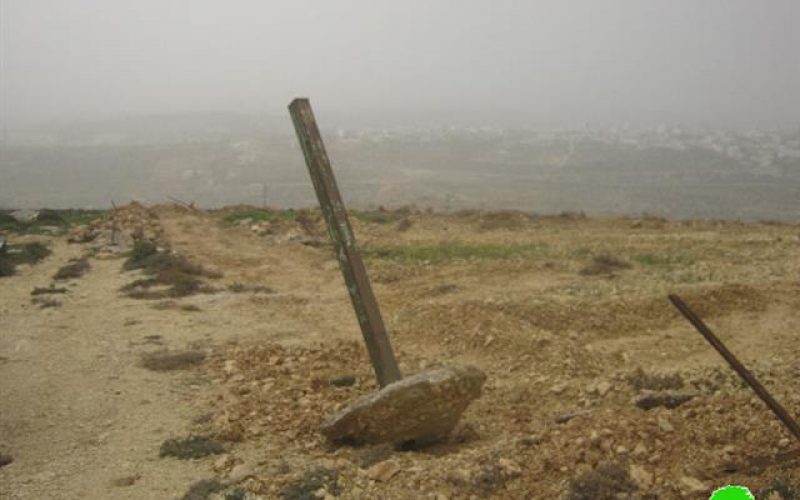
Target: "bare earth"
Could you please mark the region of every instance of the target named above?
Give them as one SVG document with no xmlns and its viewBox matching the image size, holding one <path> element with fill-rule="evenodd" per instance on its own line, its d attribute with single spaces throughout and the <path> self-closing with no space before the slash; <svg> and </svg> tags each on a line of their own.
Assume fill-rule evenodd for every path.
<svg viewBox="0 0 800 500">
<path fill-rule="evenodd" d="M 445 215 L 391 212 L 378 222 L 354 217 L 355 230 L 405 375 L 443 364 L 475 364 L 489 376 L 483 396 L 468 409 L 449 442 L 420 450 L 338 447 L 326 443 L 316 428 L 325 416 L 376 387 L 332 249 L 326 245 L 309 246 L 285 236 L 303 232 L 325 236 L 318 216 L 308 228 L 290 221 L 271 224 L 271 235 L 259 236 L 248 226 L 224 224 L 218 214 L 164 206 L 152 208 L 171 249 L 223 277 L 206 281 L 217 291 L 164 300 L 133 299 L 118 291 L 140 274 L 121 270 L 124 259 L 95 255 L 88 274 L 66 282 L 69 293 L 54 296 L 62 305 L 43 309 L 31 302 L 32 288 L 48 286 L 58 267 L 89 250 L 86 244 L 68 244 L 65 237 L 25 236 L 50 242 L 53 255 L 0 281 L 0 451 L 15 460 L 0 469 L 0 498 L 179 499 L 199 480 L 216 478 L 227 488 L 212 498 L 461 498 L 705 498 L 712 489 L 730 483 L 748 485 L 754 492 L 777 482 L 800 486 L 798 459 L 760 466 L 753 458 L 796 449 L 795 440 L 666 300 L 666 293 L 680 293 L 793 415 L 800 415 L 798 344 L 800 297 L 800 226 L 789 224 L 743 224 L 735 222 L 673 222 L 656 219 L 589 219 L 573 215 L 533 218 L 514 213 Z M 158 457 L 162 441 L 190 435 L 207 435 L 222 443 L 227 453 L 191 460 Z M 194 350 L 208 354 L 200 366 L 162 372 L 142 367 L 142 355 L 163 350 Z M 642 390 L 690 392 L 695 397 L 677 408 L 639 409 L 632 401 Z M 355 374 L 356 384 L 346 387 L 329 385 L 329 378 Z"/>
</svg>

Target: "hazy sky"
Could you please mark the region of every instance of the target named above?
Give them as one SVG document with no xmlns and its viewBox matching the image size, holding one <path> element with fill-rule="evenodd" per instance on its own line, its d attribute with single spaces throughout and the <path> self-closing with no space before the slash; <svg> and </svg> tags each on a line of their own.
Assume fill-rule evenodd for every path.
<svg viewBox="0 0 800 500">
<path fill-rule="evenodd" d="M 550 0 L 393 0 L 255 1 L 235 0 L 0 0 L 5 6 L 5 71 L 9 128 L 34 121 L 68 121 L 193 111 L 228 111 L 281 114 L 293 96 L 309 96 L 318 110 L 387 123 L 407 121 L 465 124 L 513 124 L 542 125 L 591 122 L 676 122 L 711 125 L 797 126 L 800 121 L 800 0 Z"/>
</svg>

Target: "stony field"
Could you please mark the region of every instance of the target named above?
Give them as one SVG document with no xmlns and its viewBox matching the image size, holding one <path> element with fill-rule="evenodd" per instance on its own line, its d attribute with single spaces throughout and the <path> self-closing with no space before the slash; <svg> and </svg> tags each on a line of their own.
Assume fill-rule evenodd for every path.
<svg viewBox="0 0 800 500">
<path fill-rule="evenodd" d="M 574 213 L 543 217 L 514 212 L 436 214 L 412 209 L 351 213 L 356 235 L 404 375 L 443 365 L 476 365 L 488 376 L 481 398 L 473 402 L 448 440 L 428 447 L 336 446 L 318 432 L 322 419 L 377 387 L 344 284 L 318 212 L 233 207 L 212 212 L 174 205 L 148 207 L 130 204 L 105 213 L 73 214 L 64 221 L 18 226 L 0 217 L 14 260 L 0 281 L 0 454 L 13 461 L 0 467 L 0 498 L 77 499 L 426 498 L 430 499 L 535 498 L 707 498 L 713 489 L 730 483 L 747 485 L 760 498 L 798 498 L 800 453 L 794 438 L 669 303 L 667 293 L 679 293 L 792 414 L 799 416 L 800 224 L 670 220 L 655 218 L 590 218 Z"/>
</svg>

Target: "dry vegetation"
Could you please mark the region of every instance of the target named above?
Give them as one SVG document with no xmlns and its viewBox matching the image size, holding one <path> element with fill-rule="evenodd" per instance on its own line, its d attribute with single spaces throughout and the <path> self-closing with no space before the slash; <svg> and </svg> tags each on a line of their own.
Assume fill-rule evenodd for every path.
<svg viewBox="0 0 800 500">
<path fill-rule="evenodd" d="M 0 277 L 10 276 L 16 273 L 17 266 L 24 264 L 31 265 L 35 265 L 50 255 L 51 251 L 46 245 L 41 242 L 36 241 L 17 245 L 11 245 L 0 254 Z"/>
<path fill-rule="evenodd" d="M 155 244 L 147 240 L 140 240 L 135 242 L 130 256 L 125 262 L 123 268 L 128 271 L 139 270 L 148 277 L 136 280 L 122 287 L 121 291 L 133 298 L 146 299 L 160 299 L 170 297 L 183 297 L 198 293 L 210 293 L 216 291 L 204 282 L 202 278 L 221 278 L 221 273 L 208 271 L 201 266 L 191 263 L 186 257 L 174 253 L 167 249 L 158 249 Z"/>
</svg>

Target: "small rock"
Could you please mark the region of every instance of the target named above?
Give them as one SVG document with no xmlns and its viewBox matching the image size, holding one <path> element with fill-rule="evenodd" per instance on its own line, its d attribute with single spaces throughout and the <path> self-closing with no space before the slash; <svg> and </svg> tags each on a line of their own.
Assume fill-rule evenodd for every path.
<svg viewBox="0 0 800 500">
<path fill-rule="evenodd" d="M 646 489 L 650 487 L 653 483 L 653 474 L 647 471 L 643 466 L 632 464 L 629 469 L 631 479 L 635 482 L 639 489 Z"/>
<path fill-rule="evenodd" d="M 790 439 L 786 438 L 783 438 L 779 440 L 778 445 L 779 447 L 784 448 L 788 447 L 789 446 L 791 442 Z"/>
<path fill-rule="evenodd" d="M 361 443 L 401 443 L 412 441 L 418 446 L 441 440 L 450 433 L 469 404 L 480 395 L 487 376 L 475 367 L 456 368 L 446 367 L 410 376 L 390 384 L 373 394 L 365 396 L 323 422 L 320 430 L 331 442 L 346 441 Z"/>
<path fill-rule="evenodd" d="M 112 480 L 112 485 L 118 487 L 125 487 L 132 486 L 137 481 L 141 478 L 141 475 L 137 474 L 136 475 L 123 477 Z"/>
<path fill-rule="evenodd" d="M 680 478 L 679 482 L 682 487 L 687 493 L 694 494 L 706 493 L 709 489 L 707 485 L 695 478 L 690 476 L 684 476 Z"/>
<path fill-rule="evenodd" d="M 330 385 L 341 387 L 345 387 L 354 385 L 356 381 L 356 377 L 353 375 L 344 375 L 340 376 L 334 377 L 329 380 Z"/>
<path fill-rule="evenodd" d="M 224 361 L 224 365 L 223 369 L 224 371 L 227 375 L 231 375 L 236 371 L 237 371 L 236 365 L 236 361 L 231 359 Z"/>
<path fill-rule="evenodd" d="M 591 410 L 578 410 L 580 411 L 575 411 L 562 414 L 556 417 L 555 422 L 560 424 L 565 423 L 571 420 L 576 417 L 584 415 L 591 413 Z"/>
<path fill-rule="evenodd" d="M 659 428 L 664 432 L 673 432 L 674 428 L 672 424 L 664 417 L 660 415 L 657 421 Z"/>
<path fill-rule="evenodd" d="M 247 464 L 238 464 L 232 468 L 228 476 L 231 481 L 235 482 L 239 482 L 249 477 L 253 476 L 255 472 L 251 466 Z"/>
<path fill-rule="evenodd" d="M 611 389 L 612 385 L 607 381 L 600 381 L 595 387 L 593 391 L 601 397 L 605 396 Z"/>
<path fill-rule="evenodd" d="M 0 467 L 2 467 L 10 464 L 13 462 L 13 458 L 9 455 L 4 454 L 0 454 Z"/>
<path fill-rule="evenodd" d="M 232 461 L 232 457 L 228 454 L 224 454 L 214 461 L 213 466 L 214 470 L 218 472 L 227 469 L 231 465 Z"/>
<path fill-rule="evenodd" d="M 664 407 L 670 409 L 675 408 L 695 397 L 695 395 L 690 393 L 656 392 L 655 393 L 651 392 L 640 395 L 634 399 L 634 404 L 641 409 L 648 410 L 658 407 Z"/>
<path fill-rule="evenodd" d="M 500 458 L 497 464 L 499 470 L 504 477 L 511 478 L 517 477 L 522 474 L 522 470 L 520 466 L 515 462 L 509 459 L 504 458 Z"/>
<path fill-rule="evenodd" d="M 647 448 L 644 443 L 640 441 L 636 445 L 633 450 L 633 455 L 637 457 L 641 457 L 646 456 L 648 452 Z"/>
<path fill-rule="evenodd" d="M 376 464 L 366 470 L 366 476 L 375 481 L 385 482 L 389 480 L 400 471 L 400 467 L 392 460 L 387 460 Z"/>
<path fill-rule="evenodd" d="M 567 388 L 567 384 L 565 383 L 561 383 L 551 387 L 550 392 L 557 395 L 564 393 Z"/>
</svg>

